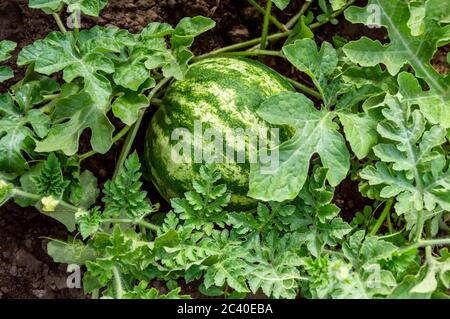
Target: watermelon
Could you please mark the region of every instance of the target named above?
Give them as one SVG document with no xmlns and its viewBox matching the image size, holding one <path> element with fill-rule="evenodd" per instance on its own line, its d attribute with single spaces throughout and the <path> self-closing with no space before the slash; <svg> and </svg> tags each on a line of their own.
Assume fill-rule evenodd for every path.
<svg viewBox="0 0 450 319">
<path fill-rule="evenodd" d="M 293 89 L 289 82 L 278 73 L 263 64 L 253 60 L 237 58 L 213 58 L 200 61 L 191 66 L 184 79 L 172 83 L 166 91 L 162 104 L 153 117 L 149 125 L 145 141 L 145 158 L 151 180 L 161 195 L 167 200 L 176 197 L 182 197 L 185 192 L 192 189 L 192 182 L 197 176 L 200 167 L 206 160 L 201 157 L 202 150 L 198 154 L 199 144 L 193 143 L 183 151 L 173 149 L 186 137 L 174 139 L 173 133 L 182 130 L 191 134 L 191 141 L 195 139 L 195 127 L 200 125 L 203 133 L 209 128 L 223 133 L 223 159 L 216 164 L 222 177 L 222 182 L 226 184 L 231 195 L 231 207 L 243 209 L 252 207 L 257 203 L 254 199 L 247 197 L 250 165 L 248 148 L 246 148 L 244 163 L 235 156 L 233 161 L 225 159 L 227 146 L 238 153 L 242 148 L 237 149 L 236 138 L 227 138 L 227 134 L 235 129 L 249 129 L 253 131 L 263 128 L 270 130 L 271 126 L 259 117 L 256 112 L 261 103 L 272 95 Z M 289 128 L 280 128 L 279 143 L 290 138 Z M 217 150 L 209 140 L 202 144 L 202 149 Z M 244 137 L 242 140 L 248 147 L 249 139 Z"/>
</svg>

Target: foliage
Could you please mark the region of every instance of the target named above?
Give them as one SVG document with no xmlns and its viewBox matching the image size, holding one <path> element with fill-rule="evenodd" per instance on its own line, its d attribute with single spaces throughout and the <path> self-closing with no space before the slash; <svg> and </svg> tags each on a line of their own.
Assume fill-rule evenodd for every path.
<svg viewBox="0 0 450 319">
<path fill-rule="evenodd" d="M 42 213 L 59 221 L 76 234 L 65 241 L 50 240 L 47 249 L 54 262 L 84 265 L 83 286 L 86 293 L 104 298 L 147 299 L 187 298 L 181 283 L 199 282 L 202 295 L 241 298 L 261 292 L 271 298 L 447 298 L 450 285 L 449 221 L 450 201 L 450 163 L 448 154 L 450 133 L 450 76 L 436 71 L 431 62 L 439 48 L 449 43 L 449 5 L 439 0 L 407 1 L 369 0 L 366 7 L 352 6 L 353 0 L 305 0 L 300 13 L 284 24 L 275 19 L 275 13 L 292 6 L 290 0 L 271 0 L 277 9 L 264 16 L 283 32 L 268 36 L 265 26 L 261 37 L 273 41 L 287 37 L 284 45 L 271 44 L 245 51 L 235 51 L 259 43 L 253 40 L 195 57 L 191 50 L 195 38 L 214 27 L 214 21 L 204 17 L 182 18 L 176 26 L 154 21 L 137 34 L 114 27 L 75 28 L 67 32 L 59 15 L 67 6 L 73 20 L 79 13 L 96 17 L 107 4 L 107 0 L 29 0 L 29 6 L 54 16 L 60 29 L 20 50 L 16 64 L 27 67 L 24 77 L 0 93 L 0 206 L 11 200 L 23 207 L 33 206 Z M 305 83 L 289 79 L 300 92 L 286 92 L 266 98 L 256 111 L 261 119 L 291 132 L 288 140 L 270 151 L 279 151 L 279 165 L 270 171 L 260 162 L 250 164 L 249 196 L 259 201 L 251 211 L 234 211 L 229 206 L 231 195 L 214 163 L 198 166 L 199 176 L 182 198 L 172 198 L 170 211 L 159 211 L 159 205 L 152 203 L 141 179 L 145 171 L 136 152 L 128 156 L 149 104 L 157 105 L 167 82 L 183 79 L 192 61 L 222 54 L 234 56 L 271 55 L 290 63 Z M 336 24 L 341 13 L 350 22 L 385 28 L 387 37 L 383 43 L 365 36 L 351 42 L 336 33 L 331 43 L 323 41 L 319 48 L 317 28 L 328 22 Z M 84 162 L 94 155 L 107 153 L 126 134 L 127 138 L 118 158 L 113 178 L 102 185 Z M 367 197 L 364 209 L 345 204 L 353 199 L 340 196 L 347 183 L 358 183 L 361 195 Z M 0 63 L 9 60 L 16 47 L 14 42 L 3 40 L 0 44 Z M 0 66 L 0 83 L 15 77 L 10 67 Z M 92 151 L 80 153 L 80 136 L 89 136 Z"/>
</svg>

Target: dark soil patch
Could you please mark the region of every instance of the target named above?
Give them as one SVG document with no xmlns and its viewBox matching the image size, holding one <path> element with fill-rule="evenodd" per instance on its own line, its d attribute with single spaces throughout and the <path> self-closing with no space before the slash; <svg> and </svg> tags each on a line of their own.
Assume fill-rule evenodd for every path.
<svg viewBox="0 0 450 319">
<path fill-rule="evenodd" d="M 23 209 L 11 203 L 0 209 L 0 298 L 83 298 L 82 289 L 66 289 L 66 265 L 54 264 L 45 251 L 47 240 L 43 237 L 64 239 L 68 236 L 64 226 L 41 214 L 32 209 Z M 260 33 L 261 17 L 245 0 L 110 0 L 110 3 L 99 18 L 83 17 L 82 26 L 88 28 L 94 25 L 112 25 L 138 32 L 151 21 L 162 21 L 175 24 L 183 17 L 201 15 L 213 18 L 217 24 L 216 28 L 199 38 L 194 47 L 195 53 L 204 53 L 223 46 L 257 37 Z M 0 86 L 0 92 L 4 92 L 16 80 L 23 76 L 25 69 L 15 66 L 15 60 L 19 51 L 25 46 L 57 29 L 54 20 L 39 10 L 28 9 L 28 0 L 0 0 L 0 40 L 5 39 L 16 41 L 18 46 L 14 53 L 14 58 L 7 63 L 16 71 L 16 78 Z M 357 185 L 347 179 L 337 190 L 336 202 L 342 209 L 342 214 L 348 220 L 368 202 L 358 194 Z M 332 41 L 332 35 L 338 33 L 350 39 L 357 39 L 363 34 L 382 40 L 384 36 L 383 30 L 373 31 L 360 26 L 355 27 L 346 21 L 337 26 L 327 25 L 316 31 L 318 41 Z M 94 156 L 83 163 L 83 168 L 91 170 L 99 179 L 101 185 L 111 177 L 123 142 L 118 142 L 106 156 Z M 285 62 L 269 57 L 265 62 L 284 74 L 306 81 Z M 276 12 L 281 21 L 287 21 L 299 8 L 301 1 L 294 1 L 285 13 Z M 448 67 L 445 58 L 448 47 L 440 51 L 435 59 L 437 66 Z M 82 136 L 81 150 L 86 152 L 89 148 L 89 131 Z M 161 201 L 150 183 L 146 183 L 151 197 L 156 201 Z M 145 124 L 137 138 L 136 145 L 142 145 L 145 129 Z M 185 287 L 185 292 L 194 294 L 197 289 L 196 285 Z M 144 122 L 149 121 L 152 112 L 148 112 Z"/>
</svg>

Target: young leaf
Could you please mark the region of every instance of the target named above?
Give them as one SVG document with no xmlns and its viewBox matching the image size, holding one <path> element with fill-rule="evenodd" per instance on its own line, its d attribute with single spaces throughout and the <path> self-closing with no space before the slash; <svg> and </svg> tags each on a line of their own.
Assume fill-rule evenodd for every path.
<svg viewBox="0 0 450 319">
<path fill-rule="evenodd" d="M 115 180 L 109 181 L 105 184 L 104 191 L 105 197 L 102 199 L 105 204 L 105 208 L 104 215 L 116 218 L 142 218 L 153 210 L 146 198 L 147 192 L 141 190 L 142 183 L 139 180 L 141 176 L 140 169 L 141 165 L 137 153 L 133 153 L 127 160 Z"/>
<path fill-rule="evenodd" d="M 12 188 L 13 190 L 12 184 L 7 183 L 7 182 L 2 179 L 0 179 L 0 206 L 2 206 L 9 198 L 11 194 Z"/>
<path fill-rule="evenodd" d="M 63 71 L 64 80 L 69 83 L 78 77 L 83 78 L 85 84 L 84 89 L 91 97 L 96 104 L 98 108 L 104 108 L 108 104 L 112 89 L 110 81 L 100 72 L 108 74 L 113 73 L 115 69 L 112 60 L 104 54 L 93 51 L 78 53 L 76 49 L 76 40 L 73 33 L 69 32 L 62 34 L 58 32 L 52 32 L 45 39 L 39 40 L 27 47 L 19 54 L 18 61 L 19 65 L 29 64 L 34 61 L 35 63 L 35 71 L 44 74 L 49 75 L 59 71 Z"/>
<path fill-rule="evenodd" d="M 302 188 L 306 180 L 311 157 L 317 152 L 320 156 L 324 167 L 328 169 L 327 178 L 332 186 L 338 185 L 346 176 L 350 167 L 350 156 L 343 137 L 338 130 L 338 126 L 333 120 L 336 114 L 321 110 L 317 110 L 314 106 L 313 102 L 300 93 L 285 92 L 270 98 L 263 103 L 258 111 L 259 116 L 270 123 L 277 125 L 288 125 L 297 129 L 293 138 L 282 144 L 277 150 L 279 154 L 279 164 L 269 172 L 261 173 L 264 168 L 260 163 L 251 164 L 249 196 L 262 200 L 268 200 L 281 201 L 294 199 Z M 290 179 L 290 183 L 284 183 L 288 175 Z"/>
<path fill-rule="evenodd" d="M 272 230 L 265 239 L 265 241 L 254 246 L 254 251 L 248 259 L 250 263 L 248 267 L 248 280 L 250 288 L 254 294 L 261 288 L 266 295 L 275 298 L 285 298 L 294 299 L 298 294 L 298 280 L 302 279 L 300 274 L 299 267 L 302 263 L 301 258 L 295 253 L 291 251 L 289 245 L 284 244 L 290 240 L 290 236 L 278 237 L 280 235 Z"/>
<path fill-rule="evenodd" d="M 193 54 L 188 48 L 193 44 L 194 38 L 211 29 L 215 26 L 215 21 L 201 16 L 197 16 L 192 18 L 187 17 L 180 20 L 175 29 L 165 24 L 155 23 L 150 24 L 141 34 L 141 38 L 151 40 L 152 46 L 157 45 L 144 54 L 147 56 L 146 67 L 150 70 L 161 66 L 163 74 L 166 78 L 173 77 L 178 80 L 184 78 L 184 75 L 187 71 L 189 61 L 193 58 Z M 159 36 L 164 36 L 169 34 L 171 47 L 169 51 L 166 47 L 163 41 L 161 46 L 159 41 L 154 41 Z"/>
</svg>

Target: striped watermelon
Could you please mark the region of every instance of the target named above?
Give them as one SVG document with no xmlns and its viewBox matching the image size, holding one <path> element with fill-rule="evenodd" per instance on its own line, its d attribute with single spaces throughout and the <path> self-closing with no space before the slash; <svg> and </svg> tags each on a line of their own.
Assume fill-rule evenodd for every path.
<svg viewBox="0 0 450 319">
<path fill-rule="evenodd" d="M 210 128 L 225 132 L 238 128 L 249 129 L 270 128 L 269 124 L 258 117 L 256 111 L 261 103 L 270 96 L 288 90 L 292 90 L 291 85 L 281 76 L 273 70 L 258 62 L 248 59 L 226 58 L 212 58 L 195 63 L 190 68 L 184 80 L 175 82 L 168 88 L 162 104 L 154 116 L 148 128 L 145 145 L 145 158 L 152 181 L 162 196 L 167 200 L 176 197 L 181 197 L 184 193 L 192 188 L 192 182 L 198 173 L 201 164 L 190 158 L 173 160 L 173 148 L 179 141 L 173 140 L 172 133 L 178 128 L 185 128 L 194 135 L 194 122 L 201 122 L 203 130 Z M 249 172 L 250 166 L 247 153 L 247 160 L 243 163 L 231 163 L 225 160 L 217 165 L 222 177 L 222 182 L 226 183 L 231 194 L 231 207 L 238 208 L 246 208 L 254 206 L 255 200 L 247 197 Z M 290 135 L 288 131 L 282 128 L 280 132 L 280 142 L 287 139 Z M 237 146 L 225 138 L 224 145 L 232 148 Z M 191 154 L 185 153 L 179 156 L 194 156 L 195 148 L 193 144 Z"/>
</svg>

